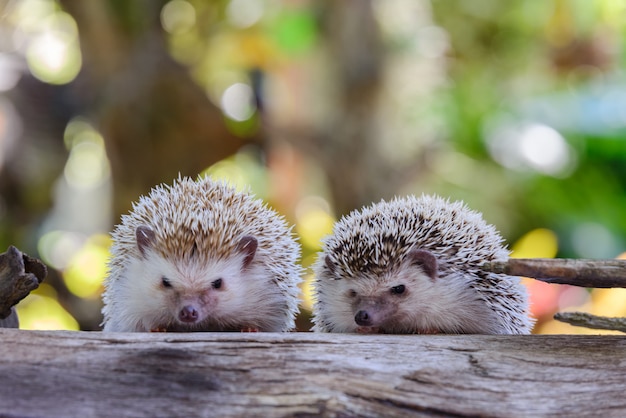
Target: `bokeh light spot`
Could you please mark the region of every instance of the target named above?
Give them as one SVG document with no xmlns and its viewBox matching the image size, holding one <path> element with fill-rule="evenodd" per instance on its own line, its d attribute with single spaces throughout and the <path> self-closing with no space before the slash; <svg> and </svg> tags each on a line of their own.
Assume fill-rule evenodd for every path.
<svg viewBox="0 0 626 418">
<path fill-rule="evenodd" d="M 574 286 L 570 286 L 564 285 L 562 288 L 557 300 L 558 310 L 563 310 L 570 307 L 575 306 L 580 306 L 586 303 L 590 298 L 590 293 L 584 288 Z"/>
<path fill-rule="evenodd" d="M 626 288 L 613 288 L 611 289 L 592 289 L 591 298 L 593 302 L 590 313 L 601 316 L 616 317 L 626 317 Z"/>
<path fill-rule="evenodd" d="M 87 190 L 92 189 L 100 185 L 110 177 L 110 168 L 102 136 L 88 124 L 80 120 L 70 122 L 66 128 L 65 138 L 65 142 L 70 150 L 70 154 L 64 169 L 64 175 L 67 182 L 71 187 L 82 190 Z"/>
<path fill-rule="evenodd" d="M 64 231 L 51 231 L 42 236 L 39 240 L 38 245 L 38 251 L 43 261 L 50 266 L 57 269 L 64 269 L 68 264 L 70 260 L 81 247 L 85 239 L 82 234 Z"/>
<path fill-rule="evenodd" d="M 572 245 L 579 257 L 586 258 L 605 258 L 612 257 L 619 252 L 619 246 L 611 231 L 602 224 L 590 222 L 575 226 L 572 233 Z"/>
<path fill-rule="evenodd" d="M 22 65 L 21 61 L 8 54 L 0 52 L 0 92 L 12 90 L 16 86 L 22 75 Z"/>
<path fill-rule="evenodd" d="M 317 250 L 321 249 L 321 239 L 332 232 L 335 221 L 334 217 L 329 213 L 329 205 L 323 198 L 316 196 L 310 196 L 301 200 L 296 207 L 296 216 L 297 220 L 296 229 L 303 245 L 313 250 Z"/>
<path fill-rule="evenodd" d="M 73 80 L 81 69 L 82 61 L 78 40 L 78 34 L 75 22 L 68 13 L 58 12 L 43 22 L 44 30 L 35 35 L 29 44 L 26 55 L 28 66 L 33 76 L 44 82 L 52 84 L 66 84 Z"/>
<path fill-rule="evenodd" d="M 553 258 L 556 256 L 558 249 L 558 239 L 555 233 L 549 229 L 539 228 L 528 232 L 517 241 L 513 246 L 511 256 L 513 258 Z"/>
<path fill-rule="evenodd" d="M 301 306 L 305 309 L 311 311 L 313 307 L 314 301 L 314 289 L 313 284 L 314 280 L 314 276 L 312 272 L 308 272 L 304 277 L 304 279 L 300 286 L 301 290 Z"/>
<path fill-rule="evenodd" d="M 209 176 L 215 180 L 221 180 L 241 191 L 251 191 L 259 198 L 263 198 L 267 197 L 268 179 L 267 168 L 262 164 L 254 154 L 254 149 L 245 147 L 233 156 L 220 161 L 212 165 L 201 173 L 201 177 Z"/>
<path fill-rule="evenodd" d="M 79 330 L 78 322 L 61 306 L 57 300 L 51 297 L 35 294 L 31 294 L 16 306 L 16 310 L 19 318 L 20 329 L 31 330 Z"/>
<path fill-rule="evenodd" d="M 15 10 L 15 20 L 20 23 L 17 25 L 23 30 L 27 32 L 35 32 L 41 30 L 41 23 L 55 14 L 55 2 L 51 0 L 20 0 L 22 1 L 16 2 L 17 6 Z"/>
<path fill-rule="evenodd" d="M 530 231 L 524 235 L 512 246 L 511 258 L 554 258 L 558 250 L 558 240 L 556 235 L 553 231 L 543 228 L 539 228 Z M 539 318 L 549 314 L 557 308 L 558 298 L 561 288 L 557 285 L 545 283 L 534 279 L 524 278 L 523 283 L 528 289 L 530 296 L 530 310 L 533 317 Z"/>
<path fill-rule="evenodd" d="M 63 278 L 68 290 L 78 297 L 85 298 L 94 298 L 99 296 L 102 283 L 106 275 L 107 269 L 106 263 L 109 257 L 109 252 L 110 240 L 109 235 L 99 234 L 91 237 L 85 244 L 69 261 L 67 268 L 63 274 Z"/>
<path fill-rule="evenodd" d="M 292 10 L 284 9 L 276 18 L 272 26 L 272 33 L 276 43 L 284 52 L 295 55 L 307 51 L 315 44 L 317 37 L 317 27 L 315 19 L 312 14 L 304 10 Z"/>
<path fill-rule="evenodd" d="M 162 8 L 161 15 L 161 23 L 165 31 L 166 31 L 172 34 L 179 34 L 187 32 L 196 24 L 196 11 L 193 5 L 187 1 L 183 0 L 171 0 Z"/>
<path fill-rule="evenodd" d="M 229 20 L 234 26 L 241 28 L 250 27 L 259 21 L 262 17 L 265 9 L 263 0 L 231 0 L 226 9 L 226 13 Z"/>
<path fill-rule="evenodd" d="M 529 165 L 541 172 L 548 174 L 557 174 L 563 171 L 569 162 L 568 148 L 565 140 L 561 134 L 549 126 L 537 124 L 531 124 L 522 131 L 519 140 L 519 145 L 521 153 Z"/>
<path fill-rule="evenodd" d="M 531 169 L 544 174 L 556 177 L 567 177 L 573 170 L 577 162 L 577 155 L 562 135 L 558 131 L 547 125 L 538 123 L 521 123 L 509 117 L 498 117 L 486 124 L 484 136 L 490 153 L 494 160 L 505 167 L 521 171 Z"/>
<path fill-rule="evenodd" d="M 235 83 L 227 88 L 224 92 L 221 99 L 221 106 L 225 115 L 230 118 L 237 121 L 244 121 L 252 117 L 256 109 L 253 101 L 254 97 L 252 88 L 248 85 L 243 83 Z"/>
<path fill-rule="evenodd" d="M 560 291 L 562 290 L 561 285 L 546 283 L 538 280 L 527 278 L 523 278 L 522 282 L 527 287 L 530 297 L 530 311 L 532 316 L 536 318 L 540 318 L 554 313 L 558 306 L 558 299 Z"/>
</svg>

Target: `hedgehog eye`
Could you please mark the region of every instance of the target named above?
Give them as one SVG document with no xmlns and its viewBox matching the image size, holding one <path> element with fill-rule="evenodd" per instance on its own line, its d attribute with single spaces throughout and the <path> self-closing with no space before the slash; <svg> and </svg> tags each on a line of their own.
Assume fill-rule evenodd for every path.
<svg viewBox="0 0 626 418">
<path fill-rule="evenodd" d="M 212 287 L 215 289 L 220 289 L 222 286 L 223 279 L 219 278 L 212 282 Z"/>
<path fill-rule="evenodd" d="M 404 293 L 405 291 L 405 285 L 399 285 L 391 288 L 391 293 L 395 295 L 399 295 Z"/>
<path fill-rule="evenodd" d="M 172 286 L 172 285 L 169 279 L 165 277 L 162 277 L 161 282 L 163 287 L 166 288 L 171 288 Z"/>
<path fill-rule="evenodd" d="M 351 289 L 351 290 L 348 291 L 348 296 L 352 298 L 357 296 L 357 292 L 356 291 Z"/>
</svg>

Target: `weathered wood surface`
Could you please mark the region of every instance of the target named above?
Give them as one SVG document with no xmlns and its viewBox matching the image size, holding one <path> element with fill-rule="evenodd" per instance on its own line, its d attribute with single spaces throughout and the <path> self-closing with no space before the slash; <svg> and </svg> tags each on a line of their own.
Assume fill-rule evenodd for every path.
<svg viewBox="0 0 626 418">
<path fill-rule="evenodd" d="M 248 416 L 265 417 L 288 416 L 504 416 L 508 417 L 577 416 L 625 417 L 626 411 L 626 337 L 606 336 L 340 335 L 302 333 L 280 334 L 199 333 L 107 334 L 96 332 L 52 332 L 0 329 L 0 417 L 83 417 Z"/>
<path fill-rule="evenodd" d="M 565 259 L 521 259 L 511 258 L 503 262 L 492 262 L 483 264 L 483 270 L 497 273 L 534 278 L 548 283 L 567 284 L 576 286 L 598 288 L 626 288 L 626 260 L 611 259 L 607 260 Z"/>
</svg>

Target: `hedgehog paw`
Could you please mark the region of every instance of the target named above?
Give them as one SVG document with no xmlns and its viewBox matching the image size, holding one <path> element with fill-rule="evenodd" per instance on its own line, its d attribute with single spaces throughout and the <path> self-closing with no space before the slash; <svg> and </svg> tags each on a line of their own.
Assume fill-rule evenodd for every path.
<svg viewBox="0 0 626 418">
<path fill-rule="evenodd" d="M 356 328 L 356 332 L 362 334 L 373 334 L 380 333 L 380 331 L 379 327 L 371 326 L 360 326 Z"/>
<path fill-rule="evenodd" d="M 258 328 L 246 327 L 244 328 L 242 328 L 241 330 L 242 334 L 244 332 L 259 332 Z"/>
<path fill-rule="evenodd" d="M 165 328 L 158 327 L 150 329 L 150 332 L 167 332 L 167 329 Z"/>
</svg>

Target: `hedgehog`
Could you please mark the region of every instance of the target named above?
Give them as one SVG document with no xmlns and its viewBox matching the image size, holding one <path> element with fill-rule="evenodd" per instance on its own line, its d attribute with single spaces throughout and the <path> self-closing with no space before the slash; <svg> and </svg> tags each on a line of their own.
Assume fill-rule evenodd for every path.
<svg viewBox="0 0 626 418">
<path fill-rule="evenodd" d="M 471 210 L 462 202 L 451 202 L 438 196 L 424 195 L 420 197 L 410 196 L 377 203 L 352 212 L 336 223 L 331 234 L 322 241 L 322 248 L 313 266 L 314 284 L 313 330 L 320 332 L 416 334 L 448 333 L 489 334 L 529 334 L 534 322 L 529 315 L 527 293 L 519 277 L 484 272 L 481 267 L 485 262 L 506 260 L 509 255 L 502 238 L 493 226 L 486 223 L 480 213 Z"/>
<path fill-rule="evenodd" d="M 299 288 L 302 272 L 298 262 L 301 248 L 283 217 L 247 192 L 239 192 L 227 184 L 206 177 L 195 180 L 179 177 L 172 186 L 159 185 L 137 201 L 112 232 L 112 246 L 103 296 L 103 330 L 129 332 L 167 331 L 174 332 L 201 331 L 249 331 L 280 332 L 293 330 L 298 309 Z"/>
</svg>

